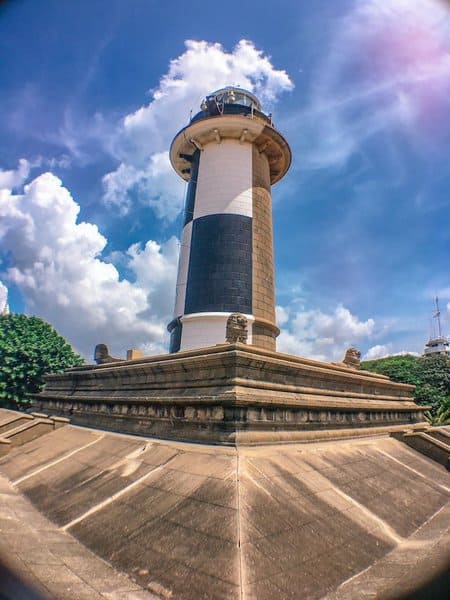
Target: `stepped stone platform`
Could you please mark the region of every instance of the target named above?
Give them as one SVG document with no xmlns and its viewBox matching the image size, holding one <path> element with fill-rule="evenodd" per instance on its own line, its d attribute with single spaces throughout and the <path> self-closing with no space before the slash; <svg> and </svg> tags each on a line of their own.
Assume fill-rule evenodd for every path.
<svg viewBox="0 0 450 600">
<path fill-rule="evenodd" d="M 70 418 L 71 423 L 12 449 L 0 461 L 0 474 L 62 533 L 69 535 L 147 592 L 160 598 L 250 600 L 297 598 L 308 599 L 403 598 L 424 588 L 448 583 L 450 547 L 450 477 L 441 458 L 448 432 L 442 428 L 430 435 L 423 417 L 424 409 L 412 401 L 412 386 L 394 383 L 385 377 L 342 364 L 322 363 L 237 343 L 139 359 L 79 367 L 46 378 L 46 389 L 34 398 L 42 418 Z"/>
<path fill-rule="evenodd" d="M 273 443 L 311 438 L 368 434 L 374 428 L 389 430 L 424 424 L 423 407 L 417 406 L 412 399 L 412 386 L 392 382 L 384 376 L 351 368 L 342 364 L 323 363 L 278 353 L 248 345 L 237 343 L 127 361 L 77 367 L 58 375 L 47 376 L 45 390 L 35 398 L 38 409 L 47 413 L 70 418 L 72 422 L 111 430 L 180 440 L 210 442 L 232 445 Z"/>
<path fill-rule="evenodd" d="M 236 446 L 175 442 L 108 432 L 70 424 L 17 447 L 0 460 L 0 548 L 20 565 L 19 575 L 31 576 L 39 591 L 47 590 L 53 598 L 143 598 L 137 588 L 163 599 L 283 599 L 287 598 L 348 600 L 352 599 L 446 598 L 450 550 L 450 476 L 445 467 L 376 429 L 370 437 L 322 442 Z"/>
<path fill-rule="evenodd" d="M 450 427 L 431 427 L 421 428 L 417 430 L 408 430 L 404 432 L 395 432 L 393 435 L 416 450 L 422 453 L 445 466 L 450 471 Z"/>
<path fill-rule="evenodd" d="M 6 455 L 13 446 L 20 446 L 53 430 L 64 426 L 69 422 L 67 418 L 54 416 L 50 417 L 46 414 L 34 412 L 30 414 L 22 412 L 4 409 L 0 408 L 0 456 Z"/>
</svg>

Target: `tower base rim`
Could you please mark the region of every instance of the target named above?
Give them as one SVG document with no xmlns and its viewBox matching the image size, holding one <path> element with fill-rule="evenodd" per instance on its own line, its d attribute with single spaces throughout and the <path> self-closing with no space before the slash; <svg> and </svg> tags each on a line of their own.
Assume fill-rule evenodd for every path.
<svg viewBox="0 0 450 600">
<path fill-rule="evenodd" d="M 242 344 L 228 344 L 219 346 L 143 359 L 71 369 L 62 374 L 47 376 L 45 390 L 34 397 L 40 411 L 71 418 L 72 422 L 116 431 L 177 440 L 234 445 L 241 443 L 281 443 L 311 438 L 348 435 L 339 432 L 350 429 L 360 436 L 363 430 L 372 436 L 379 431 L 423 425 L 425 407 L 415 405 L 411 396 L 412 386 L 395 383 L 386 378 L 358 370 L 281 354 Z"/>
</svg>

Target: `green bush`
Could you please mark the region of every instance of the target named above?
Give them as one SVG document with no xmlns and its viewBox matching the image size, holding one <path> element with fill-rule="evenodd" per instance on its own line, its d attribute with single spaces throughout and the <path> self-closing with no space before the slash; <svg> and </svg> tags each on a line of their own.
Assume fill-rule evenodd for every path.
<svg viewBox="0 0 450 600">
<path fill-rule="evenodd" d="M 450 396 L 448 396 L 444 402 L 440 407 L 437 412 L 435 417 L 431 421 L 436 424 L 443 425 L 450 424 Z"/>
<path fill-rule="evenodd" d="M 424 405 L 431 405 L 431 414 L 433 419 L 437 416 L 442 407 L 448 406 L 450 395 L 450 358 L 444 355 L 432 355 L 421 357 L 410 355 L 400 355 L 369 361 L 363 361 L 360 368 L 366 370 L 389 376 L 393 381 L 415 385 L 414 397 L 417 403 Z M 441 409 L 443 415 L 445 410 Z"/>
<path fill-rule="evenodd" d="M 20 408 L 30 402 L 29 394 L 41 392 L 44 382 L 43 377 L 45 373 L 60 373 L 70 367 L 83 364 L 83 359 L 75 353 L 70 345 L 47 323 L 41 319 L 20 314 L 0 315 L 0 406 L 11 408 Z"/>
</svg>

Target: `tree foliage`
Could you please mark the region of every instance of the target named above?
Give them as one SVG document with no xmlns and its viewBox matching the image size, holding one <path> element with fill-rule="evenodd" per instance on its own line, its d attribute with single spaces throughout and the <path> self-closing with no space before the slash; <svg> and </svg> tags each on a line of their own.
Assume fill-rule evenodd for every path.
<svg viewBox="0 0 450 600">
<path fill-rule="evenodd" d="M 79 365 L 85 361 L 75 353 L 70 345 L 47 323 L 41 319 L 20 314 L 0 315 L 0 404 L 5 407 L 16 408 L 29 402 L 29 394 L 38 393 L 42 389 L 44 382 L 43 377 L 45 373 L 61 373 L 67 368 Z"/>
<path fill-rule="evenodd" d="M 438 424 L 450 424 L 450 396 L 448 396 L 444 402 L 437 411 L 435 416 L 431 418 L 431 422 Z"/>
<path fill-rule="evenodd" d="M 409 355 L 392 356 L 381 359 L 361 362 L 361 369 L 386 375 L 394 381 L 411 384 L 416 386 L 414 397 L 417 403 L 424 405 L 432 405 L 431 413 L 435 418 L 444 419 L 440 422 L 445 422 L 445 414 L 450 420 L 450 358 L 444 355 L 434 355 L 420 357 Z"/>
</svg>

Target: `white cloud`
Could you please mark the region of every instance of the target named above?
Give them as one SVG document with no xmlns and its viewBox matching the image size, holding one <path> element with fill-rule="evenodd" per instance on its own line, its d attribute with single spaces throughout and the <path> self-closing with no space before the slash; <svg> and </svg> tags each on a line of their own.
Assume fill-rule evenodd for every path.
<svg viewBox="0 0 450 600">
<path fill-rule="evenodd" d="M 282 352 L 298 355 L 323 361 L 334 361 L 342 359 L 345 351 L 348 347 L 357 345 L 357 343 L 372 336 L 375 326 L 374 320 L 370 318 L 365 321 L 361 321 L 342 305 L 338 305 L 333 313 L 328 314 L 318 310 L 304 310 L 290 311 L 291 317 L 282 330 L 277 342 L 277 349 Z"/>
<path fill-rule="evenodd" d="M 283 325 L 288 322 L 289 318 L 289 308 L 280 306 L 276 306 L 276 321 L 279 326 Z"/>
<path fill-rule="evenodd" d="M 308 145 L 304 148 L 303 164 L 305 168 L 318 168 L 343 165 L 351 155 L 359 150 L 363 142 L 375 134 L 399 129 L 413 141 L 420 140 L 415 146 L 422 151 L 433 142 L 448 113 L 450 88 L 450 22 L 448 9 L 436 0 L 369 0 L 355 3 L 347 15 L 337 23 L 336 30 L 313 86 L 307 109 L 295 117 Z"/>
<path fill-rule="evenodd" d="M 183 190 L 185 183 L 180 178 L 176 177 L 170 164 L 168 152 L 160 152 L 152 155 L 147 164 L 141 170 L 130 164 L 121 163 L 116 171 L 110 172 L 103 177 L 103 183 L 105 191 L 103 198 L 106 203 L 117 206 L 122 214 L 127 213 L 131 205 L 133 196 L 143 199 L 145 198 L 145 203 L 153 208 L 157 217 L 161 219 L 174 220 L 182 209 L 183 201 Z"/>
<path fill-rule="evenodd" d="M 383 345 L 379 344 L 381 345 L 376 345 L 370 348 L 369 349 L 362 359 L 363 360 L 372 360 L 386 357 L 386 356 L 390 355 L 391 351 L 391 344 L 387 344 Z"/>
<path fill-rule="evenodd" d="M 8 267 L 1 274 L 5 282 L 16 285 L 24 298 L 26 311 L 47 318 L 84 356 L 91 356 L 94 345 L 100 342 L 108 343 L 112 353 L 123 356 L 128 347 L 140 347 L 152 353 L 166 350 L 166 324 L 171 319 L 178 253 L 178 241 L 174 238 L 161 245 L 151 240 L 142 245 L 134 244 L 125 252 L 113 252 L 107 257 L 101 256 L 108 242 L 93 223 L 78 222 L 79 206 L 59 179 L 49 172 L 42 174 L 25 186 L 22 193 L 16 193 L 29 177 L 31 167 L 38 166 L 22 159 L 16 170 L 0 171 L 0 241 Z M 75 127 L 70 109 L 65 112 L 65 130 L 60 132 L 72 156 L 83 162 L 85 141 L 93 136 L 101 139 L 119 163 L 116 170 L 103 176 L 104 200 L 125 213 L 136 200 L 152 208 L 159 219 L 173 220 L 182 208 L 184 184 L 170 168 L 168 150 L 173 134 L 188 122 L 190 108 L 196 110 L 205 94 L 227 84 L 238 84 L 255 92 L 268 109 L 280 93 L 293 87 L 287 73 L 274 68 L 269 59 L 250 42 L 242 40 L 229 53 L 218 44 L 194 41 L 186 41 L 186 51 L 170 63 L 168 71 L 161 79 L 148 104 L 126 116 L 114 134 L 100 116 L 96 115 L 94 126 L 88 131 L 82 123 Z M 116 266 L 130 274 L 129 279 L 122 279 Z M 40 162 L 53 167 L 46 159 Z M 62 157 L 64 167 L 68 157 Z"/>
<path fill-rule="evenodd" d="M 133 282 L 121 278 L 115 266 L 102 260 L 101 255 L 107 241 L 94 224 L 77 221 L 79 206 L 59 179 L 50 173 L 44 173 L 24 187 L 23 194 L 15 195 L 9 190 L 0 190 L 0 244 L 11 253 L 10 266 L 3 275 L 4 280 L 17 286 L 25 299 L 26 311 L 44 317 L 83 354 L 90 357 L 96 344 L 102 341 L 110 345 L 111 352 L 123 356 L 128 348 L 144 346 L 154 352 L 166 351 L 166 337 L 165 326 L 171 317 L 178 251 L 178 242 L 174 237 L 161 246 L 150 240 L 143 247 L 137 244 L 130 247 L 122 260 L 135 277 Z"/>
<path fill-rule="evenodd" d="M 119 207 L 122 212 L 127 212 L 132 201 L 139 201 L 154 208 L 156 215 L 161 218 L 173 219 L 181 207 L 182 199 L 180 189 L 181 183 L 172 171 L 168 159 L 168 148 L 175 133 L 189 122 L 189 109 L 198 112 L 202 98 L 207 94 L 226 85 L 237 84 L 256 93 L 267 110 L 275 101 L 281 92 L 292 89 L 293 85 L 285 71 L 275 69 L 268 58 L 249 41 L 242 40 L 228 53 L 220 44 L 187 40 L 185 52 L 170 62 L 168 71 L 161 79 L 157 88 L 153 90 L 151 102 L 125 117 L 112 145 L 112 151 L 120 163 L 116 169 L 103 177 L 104 191 L 104 200 Z"/>
<path fill-rule="evenodd" d="M 0 169 L 0 189 L 14 189 L 21 186 L 28 178 L 31 166 L 28 160 L 21 158 L 18 165 L 17 169 L 9 170 L 4 170 Z"/>
<path fill-rule="evenodd" d="M 369 349 L 362 359 L 363 361 L 370 360 L 374 360 L 388 357 L 389 356 L 400 356 L 407 355 L 420 356 L 420 354 L 414 351 L 400 350 L 402 351 L 392 352 L 392 344 L 389 343 L 385 345 L 376 345 L 370 348 Z"/>
<path fill-rule="evenodd" d="M 0 315 L 2 314 L 6 314 L 9 312 L 8 299 L 8 290 L 6 286 L 0 281 Z"/>
</svg>

